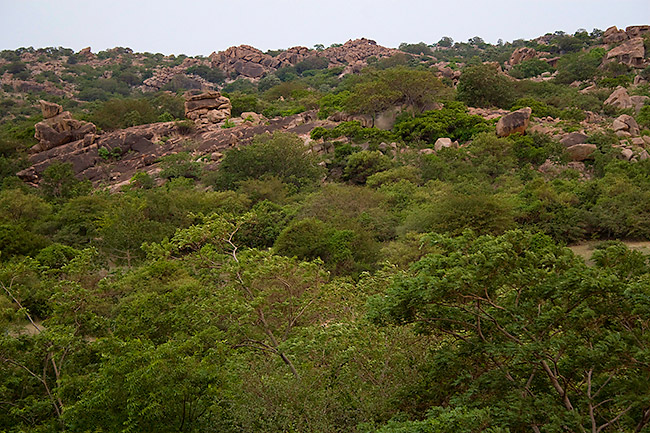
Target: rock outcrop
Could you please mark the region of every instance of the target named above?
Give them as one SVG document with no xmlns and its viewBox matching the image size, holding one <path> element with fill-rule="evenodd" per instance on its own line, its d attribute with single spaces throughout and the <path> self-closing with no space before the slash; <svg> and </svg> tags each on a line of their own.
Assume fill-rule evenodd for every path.
<svg viewBox="0 0 650 433">
<path fill-rule="evenodd" d="M 622 86 L 618 86 L 610 95 L 604 102 L 604 105 L 609 105 L 621 109 L 633 108 L 633 103 L 626 89 Z"/>
<path fill-rule="evenodd" d="M 635 137 L 639 136 L 640 132 L 639 126 L 636 121 L 633 117 L 626 114 L 624 114 L 615 119 L 612 126 L 616 134 L 620 137 Z"/>
<path fill-rule="evenodd" d="M 640 37 L 635 37 L 625 42 L 611 50 L 607 53 L 607 61 L 616 61 L 635 68 L 642 68 L 646 66 L 645 57 L 644 39 Z"/>
<path fill-rule="evenodd" d="M 529 124 L 532 108 L 526 107 L 502 116 L 497 123 L 496 128 L 497 137 L 506 137 L 514 133 L 524 133 Z"/>
<path fill-rule="evenodd" d="M 182 76 L 188 79 L 186 71 L 189 67 L 193 66 L 202 65 L 204 61 L 197 59 L 186 58 L 181 64 L 176 66 L 159 68 L 155 70 L 152 76 L 143 81 L 142 89 L 146 91 L 155 91 L 159 90 L 172 81 L 176 76 Z M 191 79 L 195 81 L 197 87 L 205 88 L 206 89 L 214 87 L 214 84 L 209 82 L 201 77 L 195 75 L 191 75 Z"/>
<path fill-rule="evenodd" d="M 41 152 L 74 141 L 82 139 L 88 134 L 93 134 L 97 131 L 95 125 L 89 122 L 73 119 L 69 111 L 64 111 L 60 105 L 44 101 L 39 101 L 44 119 L 35 125 L 35 138 L 40 142 L 31 148 L 31 153 Z"/>
<path fill-rule="evenodd" d="M 225 121 L 231 116 L 231 111 L 232 107 L 229 99 L 223 96 L 218 91 L 208 91 L 204 92 L 196 91 L 190 91 L 185 94 L 185 114 L 187 118 L 194 121 L 197 125 L 208 124 L 213 124 Z"/>
<path fill-rule="evenodd" d="M 341 46 L 337 47 L 330 47 L 318 53 L 317 55 L 328 59 L 331 65 L 353 64 L 359 61 L 366 62 L 368 58 L 373 57 L 379 59 L 392 56 L 402 52 L 398 50 L 384 47 L 378 44 L 373 40 L 362 38 L 360 39 L 350 40 Z"/>
<path fill-rule="evenodd" d="M 636 26 L 630 26 L 626 27 L 626 34 L 631 38 L 638 37 L 642 37 L 646 35 L 650 35 L 650 25 L 640 25 Z"/>
<path fill-rule="evenodd" d="M 614 44 L 622 42 L 628 39 L 627 33 L 623 29 L 619 30 L 616 26 L 612 26 L 605 31 L 603 35 L 603 42 L 607 44 Z"/>
<path fill-rule="evenodd" d="M 212 66 L 221 69 L 231 76 L 238 75 L 253 79 L 259 78 L 268 73 L 287 66 L 292 66 L 310 57 L 321 57 L 328 60 L 330 67 L 346 65 L 353 69 L 359 69 L 365 66 L 368 58 L 373 57 L 378 59 L 391 56 L 401 51 L 377 45 L 375 41 L 363 38 L 355 40 L 350 40 L 341 46 L 328 48 L 321 51 L 311 50 L 309 48 L 300 46 L 294 47 L 280 53 L 274 57 L 248 45 L 243 45 L 232 47 L 220 52 L 213 52 L 209 57 Z"/>
<path fill-rule="evenodd" d="M 193 142 L 192 153 L 195 160 L 217 159 L 215 155 L 222 154 L 227 148 L 249 144 L 255 135 L 276 131 L 294 132 L 308 139 L 309 133 L 315 126 L 334 126 L 326 121 L 318 121 L 315 110 L 296 115 L 269 120 L 262 124 L 255 125 L 250 122 L 245 122 L 232 128 L 224 129 L 217 125 L 211 124 L 187 133 L 183 131 L 176 122 L 168 122 L 137 126 L 96 136 L 91 140 L 78 140 L 30 156 L 31 166 L 17 174 L 23 181 L 38 184 L 45 169 L 55 161 L 70 163 L 77 178 L 87 179 L 96 184 L 111 184 L 115 188 L 128 183 L 132 176 L 139 171 L 155 174 L 160 168 L 159 163 L 161 157 L 181 152 L 188 152 L 188 142 Z M 108 158 L 101 153 L 112 155 Z M 99 152 L 105 148 L 107 152 Z"/>
<path fill-rule="evenodd" d="M 508 62 L 509 65 L 512 66 L 516 65 L 524 61 L 530 60 L 536 58 L 537 52 L 534 48 L 522 47 L 516 49 L 511 56 Z"/>
</svg>

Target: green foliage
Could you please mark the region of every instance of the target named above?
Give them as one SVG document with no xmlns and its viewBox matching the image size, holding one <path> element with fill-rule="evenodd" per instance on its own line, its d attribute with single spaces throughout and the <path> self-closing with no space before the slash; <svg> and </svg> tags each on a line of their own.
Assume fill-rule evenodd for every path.
<svg viewBox="0 0 650 433">
<path fill-rule="evenodd" d="M 379 172 L 387 170 L 392 167 L 392 161 L 386 156 L 379 151 L 362 151 L 351 154 L 346 164 L 342 178 L 354 184 L 364 184 L 369 177 Z"/>
<path fill-rule="evenodd" d="M 469 106 L 482 107 L 489 107 L 494 106 L 502 108 L 506 108 L 510 106 L 514 98 L 513 90 L 513 86 L 506 76 L 500 73 L 494 65 L 482 64 L 481 65 L 469 66 L 464 69 L 459 81 L 457 89 L 457 98 Z"/>
<path fill-rule="evenodd" d="M 221 70 L 217 68 L 212 68 L 208 66 L 202 65 L 196 65 L 189 67 L 186 71 L 188 74 L 192 74 L 200 76 L 206 80 L 216 84 L 220 84 L 224 81 L 226 77 L 225 73 Z"/>
<path fill-rule="evenodd" d="M 306 154 L 304 145 L 300 137 L 287 133 L 277 132 L 272 135 L 261 135 L 256 137 L 252 144 L 236 149 L 229 150 L 220 165 L 215 181 L 215 186 L 225 189 L 234 188 L 240 182 L 249 179 L 255 179 L 267 175 L 275 176 L 283 182 L 301 188 L 309 188 L 319 181 L 321 176 L 321 170 L 313 156 Z"/>
<path fill-rule="evenodd" d="M 422 141 L 432 145 L 438 138 L 447 137 L 460 142 L 465 142 L 469 140 L 476 134 L 480 132 L 486 131 L 490 128 L 489 123 L 479 116 L 473 115 L 469 115 L 465 106 L 460 103 L 448 102 L 442 109 L 429 111 L 411 118 L 412 117 L 403 116 L 399 118 L 394 127 L 395 133 L 408 143 Z"/>
<path fill-rule="evenodd" d="M 639 313 L 638 300 L 645 296 L 645 291 L 636 279 L 624 279 L 607 269 L 590 269 L 569 251 L 558 246 L 549 237 L 514 231 L 497 237 L 466 234 L 459 238 L 431 235 L 430 242 L 439 250 L 423 258 L 405 274 L 397 277 L 387 291 L 373 299 L 370 306 L 371 317 L 378 322 L 413 323 L 417 332 L 448 337 L 448 342 L 433 348 L 431 379 L 437 382 L 440 393 L 433 400 L 450 399 L 457 405 L 471 402 L 473 407 L 498 412 L 499 425 L 514 430 L 533 425 L 540 429 L 581 431 L 594 425 L 598 428 L 615 419 L 622 430 L 634 428 L 639 420 L 629 411 L 646 405 L 637 376 L 641 363 L 625 354 L 637 353 L 637 343 L 630 343 L 643 334 L 643 320 L 630 327 L 627 320 Z M 588 394 L 595 385 L 601 391 L 597 394 Z M 475 365 L 482 365 L 480 371 L 472 370 Z"/>
<path fill-rule="evenodd" d="M 327 140 L 336 139 L 342 137 L 346 137 L 355 143 L 365 143 L 378 144 L 382 142 L 388 142 L 392 141 L 396 138 L 391 132 L 372 127 L 368 128 L 362 127 L 360 121 L 349 121 L 340 123 L 335 127 L 329 130 L 323 127 L 316 127 L 310 132 L 310 137 L 315 140 L 322 138 Z"/>
<path fill-rule="evenodd" d="M 87 119 L 103 130 L 109 131 L 144 124 L 157 122 L 162 115 L 172 116 L 172 118 L 180 118 L 184 117 L 181 98 L 173 97 L 162 94 L 160 96 L 150 99 L 112 99 L 100 104 L 87 115 Z"/>
<path fill-rule="evenodd" d="M 395 67 L 383 70 L 368 70 L 363 73 L 359 81 L 353 86 L 350 97 L 345 100 L 345 110 L 351 113 L 357 113 L 374 115 L 393 107 L 403 105 L 417 112 L 423 112 L 435 102 L 449 95 L 449 91 L 431 71 L 408 69 L 404 67 Z"/>
<path fill-rule="evenodd" d="M 54 162 L 45 169 L 42 174 L 42 179 L 40 185 L 45 198 L 52 201 L 65 201 L 71 198 L 88 193 L 92 187 L 88 180 L 82 181 L 77 179 L 74 174 L 71 163 L 64 163 Z"/>
<path fill-rule="evenodd" d="M 636 120 L 639 126 L 644 127 L 650 129 L 650 105 L 644 105 L 639 112 L 636 117 Z"/>
<path fill-rule="evenodd" d="M 597 49 L 594 49 L 587 53 L 578 53 L 566 55 L 560 58 L 557 66 L 558 74 L 555 80 L 559 83 L 568 84 L 574 81 L 583 81 L 593 79 L 597 72 L 597 69 L 601 62 L 604 53 Z"/>
<path fill-rule="evenodd" d="M 201 176 L 201 163 L 196 161 L 189 152 L 180 152 L 175 154 L 165 156 L 161 158 L 161 167 L 162 169 L 159 174 L 161 178 L 169 179 L 182 177 L 195 179 Z"/>
<path fill-rule="evenodd" d="M 509 74 L 514 77 L 522 79 L 534 77 L 540 75 L 545 72 L 552 72 L 553 69 L 546 61 L 538 59 L 529 59 L 531 60 L 526 60 L 516 65 L 510 70 Z"/>
<path fill-rule="evenodd" d="M 295 65 L 295 70 L 298 74 L 302 75 L 305 71 L 312 70 L 316 70 L 325 69 L 328 67 L 329 61 L 326 57 L 311 56 L 313 57 L 308 57 L 303 60 L 299 62 Z"/>
<path fill-rule="evenodd" d="M 419 42 L 421 43 L 413 44 L 402 43 L 399 45 L 399 49 L 407 53 L 418 55 L 425 55 L 432 56 L 433 52 L 429 46 L 423 42 Z"/>
<path fill-rule="evenodd" d="M 322 97 L 319 101 L 320 110 L 318 115 L 320 119 L 325 119 L 336 112 L 340 112 L 343 111 L 348 99 L 350 96 L 350 92 L 346 90 L 336 93 L 329 93 Z"/>
</svg>

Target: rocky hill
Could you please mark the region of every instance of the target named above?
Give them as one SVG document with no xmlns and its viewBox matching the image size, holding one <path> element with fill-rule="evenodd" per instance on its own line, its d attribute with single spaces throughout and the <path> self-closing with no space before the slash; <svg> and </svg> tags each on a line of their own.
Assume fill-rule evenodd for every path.
<svg viewBox="0 0 650 433">
<path fill-rule="evenodd" d="M 353 103 L 339 104 L 333 112 L 326 105 L 349 75 L 357 75 L 368 66 L 380 71 L 397 66 L 429 71 L 453 91 L 462 80 L 464 63 L 475 64 L 478 56 L 501 77 L 521 88 L 517 82 L 556 83 L 585 101 L 580 108 L 569 101 L 555 102 L 523 98 L 522 104 L 532 107 L 514 131 L 542 133 L 566 145 L 571 159 L 580 163 L 588 159 L 597 146 L 586 141 L 590 135 L 614 132 L 622 158 L 629 160 L 647 159 L 648 139 L 635 119 L 650 98 L 647 92 L 649 26 L 632 26 L 623 31 L 613 27 L 603 32 L 546 35 L 529 42 L 521 41 L 503 46 L 492 46 L 475 37 L 467 43 L 445 44 L 402 44 L 399 49 L 386 48 L 364 38 L 325 48 L 294 47 L 283 51 L 265 53 L 247 44 L 212 53 L 209 57 L 164 56 L 160 54 L 134 53 L 129 48 L 117 48 L 94 54 L 89 47 L 76 53 L 66 49 L 23 49 L 3 52 L 0 61 L 5 126 L 28 115 L 37 120 L 34 137 L 38 142 L 30 149 L 29 163 L 17 174 L 21 179 L 37 185 L 44 170 L 55 161 L 71 163 L 77 176 L 91 180 L 95 185 L 123 185 L 139 170 L 155 176 L 164 157 L 187 151 L 208 170 L 214 170 L 225 149 L 246 144 L 256 134 L 280 130 L 300 133 L 306 145 L 324 154 L 329 145 L 311 140 L 309 132 L 320 125 L 330 129 L 354 119 L 363 126 L 391 130 L 400 112 L 415 108 L 408 100 L 364 109 L 352 108 Z M 468 110 L 492 123 L 509 111 L 486 106 Z M 100 116 L 124 99 L 134 101 L 111 122 Z M 147 122 L 152 113 L 158 113 L 158 123 Z M 598 53 L 598 61 L 589 60 L 587 53 Z M 36 113 L 38 96 L 40 100 L 41 118 Z"/>
</svg>

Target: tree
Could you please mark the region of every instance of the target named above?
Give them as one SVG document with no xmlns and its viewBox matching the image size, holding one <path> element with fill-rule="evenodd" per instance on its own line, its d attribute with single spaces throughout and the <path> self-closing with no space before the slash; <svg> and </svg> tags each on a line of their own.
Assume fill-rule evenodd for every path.
<svg viewBox="0 0 650 433">
<path fill-rule="evenodd" d="M 465 103 L 469 106 L 484 107 L 496 106 L 502 108 L 509 108 L 513 101 L 514 97 L 512 85 L 506 76 L 500 73 L 494 65 L 488 64 L 480 64 L 465 68 L 460 78 L 457 89 L 457 98 Z"/>
<path fill-rule="evenodd" d="M 650 346 L 650 310 L 646 294 L 650 276 L 646 269 L 632 276 L 617 271 L 628 256 L 613 260 L 614 250 L 604 263 L 616 263 L 615 267 L 588 268 L 584 262 L 546 236 L 512 230 L 499 237 L 486 236 L 478 237 L 469 232 L 458 238 L 430 235 L 431 245 L 438 251 L 423 258 L 407 272 L 397 277 L 384 295 L 374 298 L 371 304 L 372 316 L 377 322 L 414 323 L 418 332 L 439 336 L 442 345 L 435 353 L 432 369 L 439 383 L 438 396 L 461 405 L 470 403 L 476 407 L 489 407 L 499 416 L 501 426 L 514 430 L 599 432 L 608 431 L 643 431 L 650 420 L 649 374 L 643 357 Z M 433 396 L 434 404 L 443 403 Z"/>
<path fill-rule="evenodd" d="M 374 115 L 393 107 L 402 105 L 420 114 L 435 102 L 449 95 L 449 89 L 430 71 L 408 69 L 404 67 L 395 67 L 377 71 L 371 70 L 362 75 L 361 81 L 353 87 L 350 97 L 346 99 L 345 107 L 348 112 Z"/>
</svg>

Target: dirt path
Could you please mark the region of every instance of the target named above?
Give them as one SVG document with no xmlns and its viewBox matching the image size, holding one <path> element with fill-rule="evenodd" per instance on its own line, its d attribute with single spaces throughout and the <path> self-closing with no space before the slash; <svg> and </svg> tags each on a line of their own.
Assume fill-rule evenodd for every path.
<svg viewBox="0 0 650 433">
<path fill-rule="evenodd" d="M 596 246 L 603 241 L 590 241 L 570 246 L 568 247 L 577 255 L 583 257 L 588 264 L 591 264 L 591 257 L 594 251 Z M 650 254 L 650 241 L 622 241 L 626 246 L 632 250 L 637 250 L 644 254 Z"/>
</svg>

